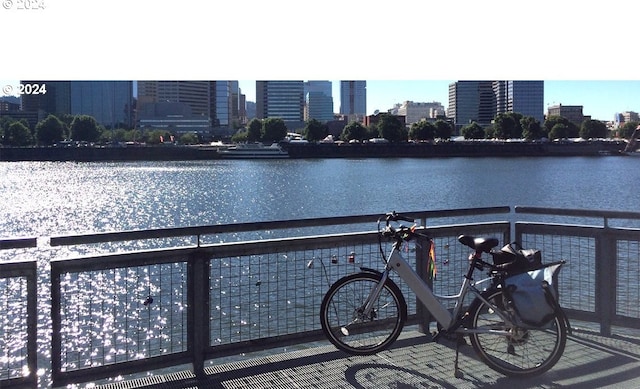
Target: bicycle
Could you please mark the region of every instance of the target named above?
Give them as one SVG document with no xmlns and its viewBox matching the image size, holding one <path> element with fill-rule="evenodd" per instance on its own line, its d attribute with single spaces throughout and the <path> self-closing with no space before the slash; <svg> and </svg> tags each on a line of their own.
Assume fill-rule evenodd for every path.
<svg viewBox="0 0 640 389">
<path fill-rule="evenodd" d="M 507 376 L 528 377 L 544 373 L 556 364 L 564 351 L 569 325 L 566 316 L 556 300 L 551 320 L 543 326 L 525 325 L 518 321 L 504 281 L 511 275 L 506 266 L 483 261 L 482 254 L 490 252 L 500 242 L 495 238 L 478 238 L 467 235 L 460 235 L 458 241 L 474 250 L 469 257 L 469 265 L 458 294 L 451 296 L 437 296 L 404 259 L 400 250 L 403 243 L 418 238 L 424 239 L 432 245 L 434 241 L 421 228 L 403 226 L 402 222 L 415 222 L 411 218 L 392 212 L 385 215 L 386 224 L 382 229 L 380 224 L 382 219 L 378 220 L 380 250 L 385 266 L 383 272 L 363 267 L 360 272 L 344 276 L 331 285 L 321 302 L 320 319 L 323 332 L 332 344 L 351 355 L 371 355 L 386 349 L 398 338 L 407 319 L 407 303 L 399 287 L 389 276 L 391 271 L 396 272 L 412 291 L 436 321 L 438 330 L 433 340 L 443 337 L 456 337 L 455 377 L 462 377 L 458 367 L 458 345 L 464 342 L 463 337 L 468 336 L 474 350 L 481 360 L 492 369 Z M 385 258 L 382 242 L 383 236 L 392 240 L 392 248 Z M 476 282 L 473 278 L 475 270 L 488 270 L 488 277 Z M 440 302 L 444 299 L 455 300 L 455 306 L 451 312 Z M 465 296 L 470 293 L 475 297 L 468 306 L 464 306 Z M 563 261 L 543 266 L 562 266 Z M 482 291 L 478 286 L 488 284 Z"/>
</svg>

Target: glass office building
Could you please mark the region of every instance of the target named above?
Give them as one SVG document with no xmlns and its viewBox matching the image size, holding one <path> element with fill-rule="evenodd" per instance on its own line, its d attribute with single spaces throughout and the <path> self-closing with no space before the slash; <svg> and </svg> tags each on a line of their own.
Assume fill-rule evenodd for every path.
<svg viewBox="0 0 640 389">
<path fill-rule="evenodd" d="M 259 119 L 274 118 L 281 118 L 285 123 L 297 126 L 304 122 L 303 113 L 304 115 L 304 85 L 303 81 L 256 81 L 256 117 Z"/>
<path fill-rule="evenodd" d="M 366 101 L 366 81 L 341 81 L 340 88 L 340 114 L 352 116 L 350 115 L 361 117 L 366 116 L 366 110 L 367 106 Z"/>
<path fill-rule="evenodd" d="M 89 115 L 94 117 L 98 123 L 106 128 L 132 128 L 133 100 L 133 81 L 70 81 L 70 108 L 69 113 L 72 115 Z"/>
</svg>

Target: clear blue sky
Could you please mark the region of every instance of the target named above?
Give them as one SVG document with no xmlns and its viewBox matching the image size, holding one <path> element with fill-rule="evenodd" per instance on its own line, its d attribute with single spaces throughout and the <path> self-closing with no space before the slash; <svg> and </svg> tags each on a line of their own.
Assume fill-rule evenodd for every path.
<svg viewBox="0 0 640 389">
<path fill-rule="evenodd" d="M 583 114 L 599 120 L 613 120 L 615 113 L 627 111 L 640 112 L 640 81 L 573 81 L 545 80 L 544 107 L 546 113 L 547 106 L 556 104 L 571 105 L 583 105 Z M 367 113 L 372 114 L 376 109 L 383 112 L 404 101 L 425 102 L 437 101 L 448 107 L 448 88 L 449 84 L 458 80 L 391 80 L 387 81 L 377 80 L 367 80 Z M 255 101 L 255 81 L 240 81 L 240 86 L 248 101 Z M 332 81 L 334 105 L 334 112 L 339 112 L 340 96 L 339 81 Z"/>
</svg>

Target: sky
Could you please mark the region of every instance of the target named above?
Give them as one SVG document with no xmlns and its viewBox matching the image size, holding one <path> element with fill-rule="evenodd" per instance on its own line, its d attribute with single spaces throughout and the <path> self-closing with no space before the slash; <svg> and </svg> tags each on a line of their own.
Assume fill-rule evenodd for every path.
<svg viewBox="0 0 640 389">
<path fill-rule="evenodd" d="M 632 15 L 638 15 L 639 3 L 617 0 L 594 4 L 543 0 L 528 3 L 503 0 L 440 2 L 392 3 L 387 0 L 302 2 L 291 0 L 191 3 L 143 0 L 134 2 L 118 0 L 88 2 L 77 0 L 40 0 L 36 2 L 6 1 L 0 9 L 0 24 L 6 37 L 0 55 L 0 88 L 23 79 L 48 80 L 239 80 L 248 100 L 255 100 L 255 82 L 242 80 L 367 80 L 367 109 L 384 111 L 406 100 L 421 102 L 438 101 L 447 106 L 449 82 L 460 80 L 545 80 L 545 108 L 551 104 L 582 105 L 584 114 L 596 119 L 611 120 L 615 112 L 640 111 L 640 73 L 635 59 L 637 30 Z M 335 111 L 339 109 L 339 83 L 334 81 Z M 27 4 L 38 3 L 38 8 L 24 9 Z"/>
</svg>

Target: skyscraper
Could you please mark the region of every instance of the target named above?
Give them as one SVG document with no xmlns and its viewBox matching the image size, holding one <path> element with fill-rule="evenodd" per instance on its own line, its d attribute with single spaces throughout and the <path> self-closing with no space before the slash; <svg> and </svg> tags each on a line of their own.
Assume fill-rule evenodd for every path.
<svg viewBox="0 0 640 389">
<path fill-rule="evenodd" d="M 176 102 L 185 103 L 190 106 L 191 110 L 194 115 L 210 116 L 210 112 L 211 102 L 210 97 L 211 81 L 138 81 L 138 100 L 140 104 L 151 102 L 155 103 L 162 102 Z"/>
<path fill-rule="evenodd" d="M 169 102 L 186 104 L 190 107 L 192 115 L 210 119 L 213 127 L 226 127 L 231 126 L 234 120 L 239 120 L 241 109 L 239 105 L 241 100 L 241 92 L 236 81 L 138 81 L 138 105 L 142 106 L 148 103 L 162 103 Z"/>
<path fill-rule="evenodd" d="M 366 115 L 366 81 L 341 81 L 340 86 L 340 114 L 348 116 L 350 120 L 356 120 L 364 118 Z"/>
<path fill-rule="evenodd" d="M 304 85 L 303 81 L 256 81 L 256 117 L 259 119 L 274 118 L 278 118 L 282 119 L 290 130 L 293 130 L 304 126 L 304 119 L 303 115 L 304 107 Z"/>
<path fill-rule="evenodd" d="M 475 122 L 484 127 L 490 124 L 495 115 L 496 109 L 496 105 L 492 87 L 492 81 L 459 81 L 449 85 L 449 102 L 447 116 L 453 119 L 457 130 L 473 122 Z"/>
<path fill-rule="evenodd" d="M 500 113 L 512 112 L 533 117 L 542 124 L 544 120 L 544 81 L 459 81 L 449 85 L 449 101 L 448 116 L 454 119 L 457 130 L 473 121 L 484 127 L 490 125 L 495 116 Z"/>
<path fill-rule="evenodd" d="M 132 127 L 133 97 L 133 81 L 70 81 L 70 115 L 77 115 L 83 114 L 93 116 L 99 124 L 111 129 L 124 127 L 128 128 Z"/>
<path fill-rule="evenodd" d="M 333 109 L 332 86 L 331 81 L 305 81 L 304 86 L 305 111 L 304 118 L 306 120 L 315 119 L 321 122 L 326 122 L 332 120 L 334 112 Z"/>
<path fill-rule="evenodd" d="M 544 123 L 544 81 L 526 80 L 519 80 L 515 81 L 507 81 L 507 112 L 513 112 L 522 114 L 524 116 L 529 116 L 533 117 L 542 124 Z"/>
<path fill-rule="evenodd" d="M 47 93 L 43 95 L 23 95 L 22 108 L 24 112 L 38 112 L 38 120 L 43 120 L 49 113 L 59 116 L 67 114 L 74 115 L 86 115 L 93 116 L 99 124 L 109 128 L 119 127 L 130 128 L 133 124 L 132 114 L 133 110 L 133 81 L 21 81 L 25 83 L 47 84 Z"/>
</svg>

